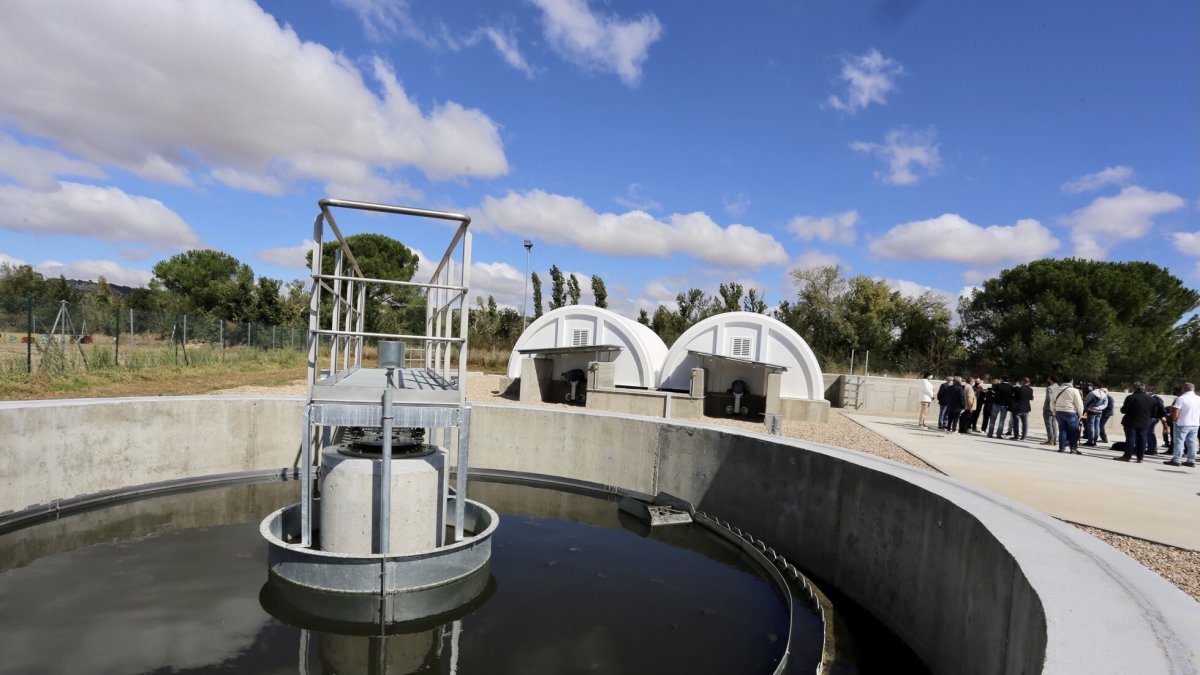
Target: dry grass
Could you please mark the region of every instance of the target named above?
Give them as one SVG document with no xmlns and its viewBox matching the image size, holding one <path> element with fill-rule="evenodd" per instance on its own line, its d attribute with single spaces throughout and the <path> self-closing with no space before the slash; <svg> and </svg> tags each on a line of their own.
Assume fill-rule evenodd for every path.
<svg viewBox="0 0 1200 675">
<path fill-rule="evenodd" d="M 201 394 L 242 386 L 276 387 L 305 378 L 304 356 L 301 352 L 253 350 L 230 358 L 193 359 L 190 366 L 161 364 L 151 367 L 127 368 L 104 367 L 72 372 L 0 375 L 0 399 L 10 400 L 148 396 Z"/>
</svg>

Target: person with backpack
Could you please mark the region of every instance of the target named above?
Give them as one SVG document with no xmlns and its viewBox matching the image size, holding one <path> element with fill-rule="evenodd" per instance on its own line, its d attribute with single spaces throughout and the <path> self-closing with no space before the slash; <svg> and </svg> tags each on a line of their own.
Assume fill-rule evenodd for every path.
<svg viewBox="0 0 1200 675">
<path fill-rule="evenodd" d="M 1087 446 L 1095 447 L 1100 438 L 1101 424 L 1103 413 L 1108 404 L 1108 392 L 1103 383 L 1097 382 L 1095 387 L 1088 395 L 1084 403 L 1087 428 Z"/>
</svg>

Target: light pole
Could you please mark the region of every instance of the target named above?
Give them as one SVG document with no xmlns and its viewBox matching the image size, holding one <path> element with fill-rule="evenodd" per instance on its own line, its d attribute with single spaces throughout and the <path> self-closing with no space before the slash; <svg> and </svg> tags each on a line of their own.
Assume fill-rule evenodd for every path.
<svg viewBox="0 0 1200 675">
<path fill-rule="evenodd" d="M 527 261 L 525 279 L 525 291 L 523 297 L 522 313 L 523 323 L 523 331 L 527 326 L 526 318 L 527 316 L 527 304 L 530 279 L 530 260 L 532 245 L 532 240 L 525 239 L 524 246 L 527 252 Z"/>
</svg>

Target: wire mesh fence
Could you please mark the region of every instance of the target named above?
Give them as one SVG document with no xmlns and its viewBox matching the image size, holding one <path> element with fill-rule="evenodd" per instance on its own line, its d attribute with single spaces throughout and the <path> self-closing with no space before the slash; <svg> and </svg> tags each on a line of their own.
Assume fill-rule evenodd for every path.
<svg viewBox="0 0 1200 675">
<path fill-rule="evenodd" d="M 231 321 L 212 317 L 152 312 L 97 302 L 42 302 L 21 298 L 0 296 L 0 374 L 65 372 L 105 368 L 140 368 L 170 365 L 186 366 L 223 360 L 262 350 L 304 350 L 307 328 Z"/>
</svg>

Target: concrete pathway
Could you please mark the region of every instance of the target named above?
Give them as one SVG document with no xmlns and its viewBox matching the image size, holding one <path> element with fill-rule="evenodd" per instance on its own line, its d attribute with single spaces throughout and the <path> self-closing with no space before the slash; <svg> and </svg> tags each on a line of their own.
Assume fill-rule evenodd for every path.
<svg viewBox="0 0 1200 675">
<path fill-rule="evenodd" d="M 965 435 L 922 430 L 911 420 L 850 414 L 850 418 L 886 438 L 950 476 L 1010 498 L 1064 520 L 1190 550 L 1200 550 L 1200 470 L 1162 464 L 1169 456 L 1147 456 L 1142 464 L 1112 461 L 1120 454 L 1103 445 L 1097 448 L 1079 447 L 1085 455 L 1058 454 L 1057 447 L 1040 445 L 1045 433 L 1030 436 L 1030 441 L 1018 442 L 988 438 L 984 435 Z"/>
</svg>

